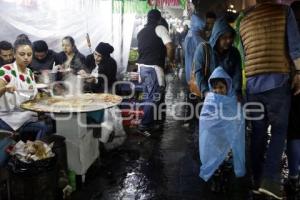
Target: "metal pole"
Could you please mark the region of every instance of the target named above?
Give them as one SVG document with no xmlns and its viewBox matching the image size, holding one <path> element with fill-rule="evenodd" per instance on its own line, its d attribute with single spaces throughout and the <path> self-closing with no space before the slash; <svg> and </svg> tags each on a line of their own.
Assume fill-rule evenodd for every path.
<svg viewBox="0 0 300 200">
<path fill-rule="evenodd" d="M 124 36 L 123 38 L 124 34 L 123 36 L 124 32 L 124 7 L 125 5 L 124 0 L 122 0 L 122 4 L 121 15 L 121 45 L 120 54 L 121 56 L 120 61 L 122 65 L 123 63 L 123 56 L 124 44 L 123 45 L 124 41 L 123 40 Z"/>
</svg>

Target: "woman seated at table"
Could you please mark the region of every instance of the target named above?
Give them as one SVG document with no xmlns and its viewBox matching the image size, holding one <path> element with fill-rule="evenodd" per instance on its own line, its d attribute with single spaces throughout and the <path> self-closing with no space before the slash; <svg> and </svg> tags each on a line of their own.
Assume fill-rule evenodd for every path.
<svg viewBox="0 0 300 200">
<path fill-rule="evenodd" d="M 116 61 L 109 55 L 115 50 L 110 44 L 106 43 L 100 42 L 96 48 L 93 54 L 88 55 L 86 61 L 86 65 L 90 72 L 91 70 L 91 77 L 86 80 L 85 91 L 89 92 L 98 93 L 109 92 L 113 83 L 116 81 L 117 66 Z M 103 122 L 104 114 L 104 110 L 99 111 L 91 112 L 87 114 L 87 120 L 88 124 L 99 124 Z M 101 134 L 101 128 L 94 128 L 94 137 L 99 137 Z M 105 76 L 107 79 L 107 83 L 102 77 L 100 76 Z M 109 91 L 105 91 L 106 87 Z"/>
<path fill-rule="evenodd" d="M 108 88 L 109 92 L 116 79 L 117 67 L 116 61 L 109 55 L 114 51 L 114 49 L 110 44 L 106 43 L 100 42 L 96 48 L 93 54 L 88 55 L 86 60 L 86 64 L 87 68 L 91 71 L 91 78 L 87 79 L 86 82 L 88 83 L 86 89 L 96 93 L 105 92 L 104 79 L 100 77 L 104 75 L 107 79 L 107 83 L 106 84 Z"/>
<path fill-rule="evenodd" d="M 85 63 L 85 56 L 79 52 L 75 44 L 74 40 L 71 36 L 67 36 L 62 39 L 62 48 L 64 50 L 57 55 L 57 60 L 58 70 L 62 73 L 58 75 L 57 79 L 59 80 L 63 79 L 63 77 L 66 73 L 71 72 L 76 75 L 81 74 L 85 74 L 85 68 L 86 70 Z"/>
<path fill-rule="evenodd" d="M 33 140 L 42 138 L 46 134 L 47 130 L 47 126 L 42 122 L 37 121 L 36 113 L 29 111 L 21 110 L 20 105 L 21 103 L 34 97 L 37 93 L 36 85 L 32 71 L 27 67 L 31 63 L 32 59 L 32 46 L 29 40 L 19 39 L 14 44 L 14 53 L 15 61 L 14 63 L 5 65 L 0 68 L 0 129 L 2 129 L 14 132 L 14 131 L 18 131 L 22 140 L 26 141 L 28 139 Z"/>
<path fill-rule="evenodd" d="M 70 93 L 82 92 L 83 88 L 77 88 L 79 79 L 77 79 L 76 75 L 86 76 L 85 57 L 84 55 L 79 52 L 75 44 L 74 40 L 71 36 L 67 36 L 62 39 L 62 47 L 63 51 L 57 54 L 57 59 L 56 57 L 57 63 L 55 64 L 57 64 L 52 71 L 52 72 L 56 73 L 55 78 L 56 81 L 66 81 L 66 84 L 58 83 L 56 83 L 53 87 L 53 94 L 58 95 L 64 95 Z"/>
</svg>

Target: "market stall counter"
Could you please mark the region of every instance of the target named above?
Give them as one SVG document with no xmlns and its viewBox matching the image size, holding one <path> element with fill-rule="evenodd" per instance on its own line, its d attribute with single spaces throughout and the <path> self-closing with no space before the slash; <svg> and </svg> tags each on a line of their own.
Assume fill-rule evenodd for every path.
<svg viewBox="0 0 300 200">
<path fill-rule="evenodd" d="M 68 168 L 73 171 L 78 175 L 84 175 L 93 162 L 99 157 L 98 140 L 93 137 L 93 129 L 87 125 L 87 114 L 90 112 L 103 110 L 117 105 L 121 103 L 122 99 L 120 96 L 103 93 L 92 93 L 86 93 L 78 95 L 57 96 L 37 98 L 37 99 L 26 101 L 21 104 L 21 108 L 40 113 L 50 113 L 56 121 L 56 130 L 58 135 L 62 135 L 66 138 L 67 158 Z"/>
</svg>

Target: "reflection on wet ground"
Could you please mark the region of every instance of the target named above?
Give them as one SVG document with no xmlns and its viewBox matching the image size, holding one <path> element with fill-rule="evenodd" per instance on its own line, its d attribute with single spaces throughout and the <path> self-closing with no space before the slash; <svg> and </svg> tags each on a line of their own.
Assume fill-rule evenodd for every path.
<svg viewBox="0 0 300 200">
<path fill-rule="evenodd" d="M 179 82 L 175 80 L 171 80 L 168 85 L 166 97 L 167 109 L 167 116 L 162 131 L 157 131 L 149 138 L 137 134 L 132 132 L 128 134 L 128 138 L 125 144 L 121 147 L 111 152 L 102 154 L 101 162 L 96 163 L 92 166 L 87 175 L 85 184 L 80 191 L 74 193 L 72 199 L 111 200 L 121 200 L 180 199 L 202 199 L 201 183 L 198 177 L 199 166 L 198 155 L 195 150 L 192 138 L 193 129 L 184 127 L 180 121 L 176 120 L 171 116 L 174 114 L 179 115 L 183 113 L 179 106 L 175 109 L 171 109 L 171 106 L 178 102 L 183 102 L 185 99 L 184 88 L 180 87 Z"/>
<path fill-rule="evenodd" d="M 178 80 L 168 77 L 167 98 L 166 97 L 167 109 L 167 114 L 165 122 L 163 126 L 163 130 L 155 132 L 151 137 L 147 138 L 131 131 L 129 131 L 127 140 L 123 146 L 111 152 L 104 152 L 101 156 L 101 161 L 94 164 L 88 172 L 86 177 L 86 181 L 81 190 L 74 193 L 71 199 L 78 200 L 179 200 L 203 200 L 226 199 L 248 199 L 244 196 L 247 191 L 247 186 L 244 180 L 230 180 L 227 184 L 232 185 L 233 190 L 226 194 L 220 194 L 218 195 L 211 193 L 207 185 L 203 183 L 198 176 L 199 170 L 199 164 L 198 151 L 193 140 L 193 128 L 184 126 L 182 121 L 175 120 L 171 115 L 175 114 L 179 116 L 184 114 L 183 110 L 179 107 L 176 109 L 170 109 L 176 103 L 185 101 L 185 93 L 183 88 Z M 235 194 L 234 189 L 236 186 L 243 187 L 243 196 Z"/>
</svg>

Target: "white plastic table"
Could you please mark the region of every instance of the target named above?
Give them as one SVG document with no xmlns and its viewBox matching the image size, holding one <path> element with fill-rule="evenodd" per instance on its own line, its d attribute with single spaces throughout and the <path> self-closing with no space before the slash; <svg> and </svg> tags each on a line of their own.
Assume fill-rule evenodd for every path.
<svg viewBox="0 0 300 200">
<path fill-rule="evenodd" d="M 84 175 L 92 164 L 99 156 L 98 140 L 93 137 L 93 129 L 86 126 L 87 114 L 88 112 L 97 111 L 109 108 L 122 102 L 122 98 L 116 95 L 106 94 L 82 94 L 83 95 L 68 97 L 49 97 L 44 99 L 26 101 L 20 105 L 24 109 L 34 111 L 36 112 L 51 113 L 52 117 L 56 120 L 56 130 L 58 135 L 62 135 L 66 138 L 67 158 L 68 168 L 76 173 L 76 175 Z M 78 99 L 78 105 L 71 105 L 72 103 L 76 104 L 76 99 Z M 68 101 L 73 102 L 68 106 Z M 103 99 L 104 95 L 108 98 Z M 101 99 L 104 101 L 101 103 Z"/>
</svg>

